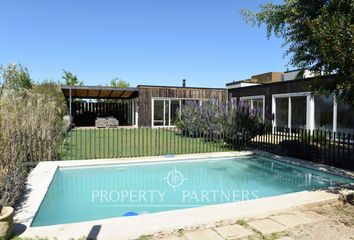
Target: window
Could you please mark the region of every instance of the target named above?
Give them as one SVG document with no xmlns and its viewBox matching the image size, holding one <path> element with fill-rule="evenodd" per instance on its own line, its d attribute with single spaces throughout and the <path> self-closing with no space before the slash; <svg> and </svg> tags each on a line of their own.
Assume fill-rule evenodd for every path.
<svg viewBox="0 0 354 240">
<path fill-rule="evenodd" d="M 256 96 L 242 97 L 239 99 L 245 103 L 243 104 L 245 104 L 249 105 L 251 109 L 255 109 L 260 116 L 264 118 L 265 115 L 264 110 L 265 102 L 265 98 L 262 94 L 262 96 Z"/>
</svg>

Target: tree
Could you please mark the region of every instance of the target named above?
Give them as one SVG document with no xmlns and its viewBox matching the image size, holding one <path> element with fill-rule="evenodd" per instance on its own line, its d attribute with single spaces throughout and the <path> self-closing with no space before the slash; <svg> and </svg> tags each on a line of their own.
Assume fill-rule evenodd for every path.
<svg viewBox="0 0 354 240">
<path fill-rule="evenodd" d="M 321 77 L 317 77 L 317 82 L 312 87 L 313 92 L 328 93 L 332 93 L 346 102 L 354 104 L 354 0 L 285 0 L 284 4 L 276 4 L 268 3 L 260 6 L 261 10 L 256 13 L 243 9 L 241 12 L 247 22 L 256 25 L 266 24 L 267 35 L 268 39 L 273 33 L 276 37 L 284 38 L 284 46 L 287 46 L 286 54 L 291 57 L 290 63 L 293 65 L 302 69 L 308 69 L 314 72 L 317 76 L 322 75 L 332 75 L 335 81 L 321 81 Z"/>
<path fill-rule="evenodd" d="M 75 75 L 68 71 L 64 70 L 63 69 L 64 74 L 65 75 L 61 77 L 65 80 L 65 84 L 71 86 L 82 86 L 83 84 L 83 82 L 79 80 L 78 79 L 77 75 Z"/>
<path fill-rule="evenodd" d="M 10 89 L 15 90 L 28 89 L 32 88 L 33 83 L 28 71 L 28 69 L 20 64 L 10 64 L 6 66 L 0 65 L 0 85 L 1 89 Z"/>
<path fill-rule="evenodd" d="M 131 85 L 127 82 L 119 78 L 115 78 L 111 80 L 109 85 L 113 87 L 122 88 L 126 88 L 130 86 Z M 106 100 L 101 100 L 102 102 L 113 103 L 118 103 L 123 101 L 125 100 L 119 99 L 104 99 Z"/>
<path fill-rule="evenodd" d="M 118 78 L 115 78 L 111 80 L 110 85 L 110 86 L 115 87 L 122 88 L 126 88 L 130 86 L 131 85 L 127 82 L 123 80 Z"/>
</svg>

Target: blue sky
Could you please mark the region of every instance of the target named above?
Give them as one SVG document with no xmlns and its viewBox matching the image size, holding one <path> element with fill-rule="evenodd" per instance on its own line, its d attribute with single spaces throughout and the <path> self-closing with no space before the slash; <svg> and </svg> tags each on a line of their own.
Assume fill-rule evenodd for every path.
<svg viewBox="0 0 354 240">
<path fill-rule="evenodd" d="M 2 2 L 0 20 L 1 24 L 0 51 L 0 64 L 19 63 L 27 66 L 34 81 L 41 81 L 45 79 L 62 80 L 63 69 L 73 72 L 87 85 L 107 85 L 112 78 L 117 77 L 129 82 L 133 86 L 140 84 L 163 85 L 180 85 L 183 78 L 187 79 L 187 86 L 216 87 L 224 87 L 226 82 L 245 79 L 254 74 L 271 71 L 284 71 L 289 59 L 282 57 L 285 49 L 281 48 L 282 40 L 274 38 L 267 40 L 264 26 L 260 28 L 250 26 L 245 23 L 240 13 L 240 9 L 245 8 L 256 10 L 260 4 L 271 1 L 223 0 L 95 0 L 12 0 Z"/>
</svg>

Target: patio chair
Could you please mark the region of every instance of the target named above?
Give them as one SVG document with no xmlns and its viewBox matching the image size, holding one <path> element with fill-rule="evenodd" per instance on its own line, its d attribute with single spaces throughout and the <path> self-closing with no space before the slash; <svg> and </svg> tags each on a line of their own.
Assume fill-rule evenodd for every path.
<svg viewBox="0 0 354 240">
<path fill-rule="evenodd" d="M 96 118 L 95 123 L 96 128 L 106 128 L 107 126 L 107 122 L 105 118 Z"/>
<path fill-rule="evenodd" d="M 119 122 L 116 118 L 110 117 L 106 119 L 107 123 L 107 127 L 110 128 L 115 128 L 119 126 Z"/>
</svg>

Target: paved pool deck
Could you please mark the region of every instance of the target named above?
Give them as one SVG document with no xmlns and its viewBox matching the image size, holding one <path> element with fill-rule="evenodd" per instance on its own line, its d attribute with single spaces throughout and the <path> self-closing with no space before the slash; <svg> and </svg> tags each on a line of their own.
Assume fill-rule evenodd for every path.
<svg viewBox="0 0 354 240">
<path fill-rule="evenodd" d="M 275 239 L 284 240 L 295 240 L 287 236 L 280 236 L 286 231 L 292 228 L 302 225 L 311 224 L 327 220 L 328 218 L 315 212 L 309 211 L 291 211 L 291 213 L 281 213 L 273 215 L 270 215 L 264 218 L 247 220 L 243 219 L 226 225 L 219 225 L 209 228 L 186 231 L 180 231 L 180 233 L 176 233 L 163 237 L 150 237 L 150 239 L 169 240 L 230 240 L 250 238 L 261 238 L 275 234 L 280 237 Z"/>
<path fill-rule="evenodd" d="M 214 226 L 217 222 L 224 221 L 231 221 L 242 218 L 261 218 L 269 215 L 278 213 L 288 209 L 309 204 L 322 203 L 328 201 L 332 201 L 338 198 L 338 192 L 334 191 L 306 191 L 259 199 L 194 208 L 169 211 L 124 218 L 112 218 L 94 221 L 38 227 L 30 227 L 32 221 L 45 195 L 57 168 L 60 167 L 71 167 L 135 163 L 170 161 L 176 161 L 194 159 L 210 159 L 223 157 L 244 156 L 254 154 L 254 152 L 244 151 L 246 152 L 229 152 L 185 155 L 181 155 L 173 157 L 147 157 L 134 159 L 130 158 L 124 159 L 108 159 L 49 162 L 41 162 L 30 174 L 28 178 L 28 188 L 30 192 L 26 201 L 16 215 L 15 219 L 18 224 L 14 232 L 18 232 L 22 229 L 20 237 L 31 237 L 42 236 L 51 239 L 63 239 L 78 238 L 91 235 L 97 233 L 97 239 L 135 239 L 142 235 L 149 235 L 158 232 L 173 232 L 179 229 L 185 229 L 197 227 Z M 342 170 L 327 166 L 307 162 L 291 158 L 285 158 L 261 152 L 255 153 L 268 156 L 279 160 L 328 172 L 349 176 L 354 176 L 352 172 Z"/>
</svg>

